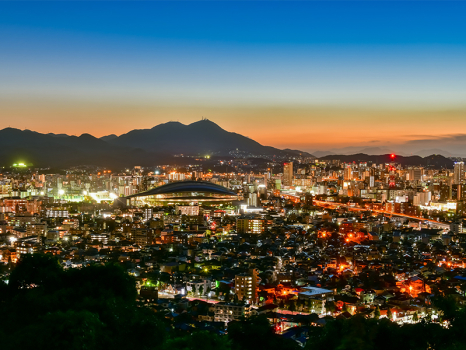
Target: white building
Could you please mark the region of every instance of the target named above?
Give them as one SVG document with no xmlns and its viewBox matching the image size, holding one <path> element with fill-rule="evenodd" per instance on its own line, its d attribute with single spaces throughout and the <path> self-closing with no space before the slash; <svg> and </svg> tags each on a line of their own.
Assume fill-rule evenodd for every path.
<svg viewBox="0 0 466 350">
<path fill-rule="evenodd" d="M 250 315 L 250 305 L 244 305 L 241 303 L 230 303 L 220 302 L 215 305 L 215 311 L 214 322 L 228 322 L 239 319 L 242 317 L 248 318 Z"/>
</svg>

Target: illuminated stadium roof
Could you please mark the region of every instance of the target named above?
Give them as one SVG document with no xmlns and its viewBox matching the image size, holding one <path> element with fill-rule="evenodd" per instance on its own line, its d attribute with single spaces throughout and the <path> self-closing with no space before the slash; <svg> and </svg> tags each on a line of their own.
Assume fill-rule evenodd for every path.
<svg viewBox="0 0 466 350">
<path fill-rule="evenodd" d="M 237 200 L 237 194 L 229 189 L 219 185 L 210 182 L 200 181 L 180 181 L 171 183 L 151 189 L 147 191 L 131 195 L 123 198 L 128 199 L 133 198 L 143 200 L 144 196 L 148 200 L 157 202 L 161 201 L 178 202 L 205 201 L 230 201 Z"/>
</svg>

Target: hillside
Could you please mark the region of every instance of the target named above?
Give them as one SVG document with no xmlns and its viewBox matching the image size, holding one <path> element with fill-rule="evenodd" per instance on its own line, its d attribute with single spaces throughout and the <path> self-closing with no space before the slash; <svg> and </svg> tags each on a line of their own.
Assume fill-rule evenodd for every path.
<svg viewBox="0 0 466 350">
<path fill-rule="evenodd" d="M 258 156 L 261 155 L 278 155 L 297 154 L 301 151 L 287 150 L 281 150 L 271 147 L 264 146 L 257 142 L 249 138 L 239 134 L 227 131 L 211 121 L 204 119 L 188 125 L 177 122 L 170 122 L 158 125 L 150 129 L 134 130 L 115 138 L 107 139 L 110 144 L 126 147 L 136 147 L 151 152 L 158 152 L 174 154 L 197 155 L 227 155 L 231 152 L 237 150 Z"/>
<path fill-rule="evenodd" d="M 112 135 L 105 136 L 99 139 L 89 134 L 83 134 L 79 136 L 71 136 L 64 134 L 43 134 L 28 130 L 22 130 L 11 128 L 0 129 L 0 158 L 2 166 L 7 166 L 18 162 L 31 163 L 37 166 L 54 166 L 65 167 L 77 165 L 96 165 L 122 167 L 137 165 L 148 166 L 159 164 L 172 160 L 173 156 L 181 154 L 188 155 L 205 155 L 226 156 L 235 153 L 243 157 L 257 157 L 268 156 L 291 157 L 302 154 L 311 157 L 309 153 L 292 150 L 282 150 L 262 145 L 255 141 L 239 134 L 226 131 L 213 122 L 206 120 L 203 120 L 187 125 L 176 122 L 171 122 L 155 126 L 151 129 L 139 130 L 134 130 L 120 136 Z"/>
<path fill-rule="evenodd" d="M 454 161 L 441 155 L 432 155 L 424 157 L 418 156 L 404 156 L 396 155 L 394 161 L 404 166 L 418 166 L 438 168 L 453 168 Z M 350 155 L 329 155 L 318 158 L 322 160 L 339 160 L 346 163 L 355 162 L 370 162 L 379 164 L 382 163 L 389 163 L 393 161 L 390 154 L 378 155 L 369 155 L 362 153 Z"/>
</svg>

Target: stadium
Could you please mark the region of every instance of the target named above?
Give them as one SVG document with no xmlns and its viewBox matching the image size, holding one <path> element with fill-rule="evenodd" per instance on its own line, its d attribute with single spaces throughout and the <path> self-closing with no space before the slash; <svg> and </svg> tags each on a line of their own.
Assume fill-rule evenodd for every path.
<svg viewBox="0 0 466 350">
<path fill-rule="evenodd" d="M 170 183 L 154 188 L 147 191 L 116 199 L 119 205 L 127 206 L 134 205 L 153 205 L 174 204 L 199 203 L 199 202 L 215 204 L 216 203 L 221 204 L 231 202 L 237 200 L 237 194 L 229 189 L 219 185 L 210 182 L 200 181 L 181 181 Z"/>
</svg>

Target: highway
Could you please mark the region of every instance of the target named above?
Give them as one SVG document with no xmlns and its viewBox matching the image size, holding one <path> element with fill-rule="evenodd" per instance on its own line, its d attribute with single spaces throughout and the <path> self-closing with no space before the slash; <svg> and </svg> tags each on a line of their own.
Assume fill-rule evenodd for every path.
<svg viewBox="0 0 466 350">
<path fill-rule="evenodd" d="M 441 228 L 447 229 L 451 228 L 449 224 L 436 221 L 431 219 L 427 219 L 415 216 L 399 213 L 390 212 L 382 210 L 362 208 L 357 207 L 353 207 L 349 205 L 340 203 L 331 202 L 316 200 L 314 200 L 314 204 L 318 206 L 327 207 L 343 207 L 353 211 L 368 211 L 389 216 L 405 217 L 411 219 L 421 221 L 426 221 L 431 223 Z"/>
</svg>

